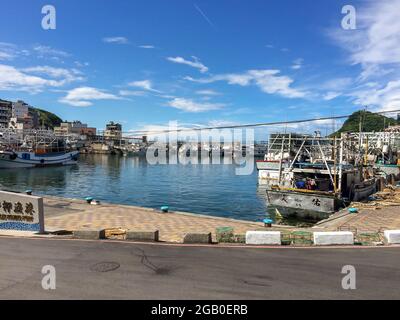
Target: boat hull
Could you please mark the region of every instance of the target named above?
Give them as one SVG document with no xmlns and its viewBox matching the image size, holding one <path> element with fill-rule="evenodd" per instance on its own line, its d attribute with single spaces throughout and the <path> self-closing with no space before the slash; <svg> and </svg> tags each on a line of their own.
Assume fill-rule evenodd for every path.
<svg viewBox="0 0 400 320">
<path fill-rule="evenodd" d="M 23 168 L 43 167 L 56 166 L 71 165 L 76 164 L 78 159 L 79 153 L 78 151 L 72 151 L 74 152 L 62 153 L 54 155 L 36 155 L 33 153 L 20 152 L 12 153 L 0 153 L 0 169 Z"/>
<path fill-rule="evenodd" d="M 306 193 L 293 191 L 277 190 L 267 190 L 267 198 L 268 204 L 276 206 L 281 207 L 291 208 L 299 212 L 299 215 L 311 215 L 315 218 L 323 218 L 328 216 L 338 210 L 340 203 L 339 199 L 333 195 L 329 195 L 310 193 Z"/>
<path fill-rule="evenodd" d="M 369 181 L 369 182 L 362 185 L 358 186 L 354 190 L 354 195 L 352 199 L 354 201 L 361 201 L 367 198 L 376 192 L 376 182 L 374 179 L 373 181 Z"/>
</svg>

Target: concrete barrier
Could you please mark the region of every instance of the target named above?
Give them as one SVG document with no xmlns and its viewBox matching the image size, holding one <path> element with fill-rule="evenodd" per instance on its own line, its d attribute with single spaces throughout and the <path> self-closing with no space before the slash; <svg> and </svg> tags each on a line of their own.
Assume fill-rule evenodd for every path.
<svg viewBox="0 0 400 320">
<path fill-rule="evenodd" d="M 82 230 L 77 230 L 73 231 L 73 236 L 74 238 L 83 239 L 94 240 L 103 239 L 107 238 L 105 236 L 105 229 L 84 229 Z"/>
<path fill-rule="evenodd" d="M 205 234 L 199 233 L 188 233 L 184 235 L 183 242 L 185 244 L 199 244 L 204 243 L 208 244 L 212 243 L 212 238 L 211 233 L 203 233 Z"/>
<path fill-rule="evenodd" d="M 353 245 L 354 243 L 354 236 L 352 232 L 346 232 L 315 232 L 313 233 L 314 243 L 316 245 Z"/>
<path fill-rule="evenodd" d="M 390 244 L 400 244 L 400 230 L 385 230 L 384 232 L 384 236 L 387 243 Z"/>
<path fill-rule="evenodd" d="M 246 244 L 251 245 L 281 245 L 281 232 L 277 231 L 248 231 L 246 234 Z"/>
<path fill-rule="evenodd" d="M 158 242 L 159 240 L 159 232 L 158 230 L 152 231 L 142 231 L 128 230 L 126 233 L 126 240 L 143 241 L 151 241 Z"/>
</svg>

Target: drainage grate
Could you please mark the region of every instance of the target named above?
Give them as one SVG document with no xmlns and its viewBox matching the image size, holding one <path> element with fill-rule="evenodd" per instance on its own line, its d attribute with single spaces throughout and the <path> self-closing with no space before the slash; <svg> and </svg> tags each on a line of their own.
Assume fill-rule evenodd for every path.
<svg viewBox="0 0 400 320">
<path fill-rule="evenodd" d="M 90 270 L 96 272 L 108 272 L 113 271 L 119 268 L 120 266 L 120 264 L 116 262 L 101 262 L 96 264 L 95 264 L 90 267 Z"/>
</svg>

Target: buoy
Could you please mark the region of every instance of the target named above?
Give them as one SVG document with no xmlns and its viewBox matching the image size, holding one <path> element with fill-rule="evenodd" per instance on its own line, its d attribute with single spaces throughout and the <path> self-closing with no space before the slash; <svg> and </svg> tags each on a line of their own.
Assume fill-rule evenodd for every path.
<svg viewBox="0 0 400 320">
<path fill-rule="evenodd" d="M 350 213 L 355 214 L 353 213 L 358 213 L 358 209 L 356 208 L 349 208 L 348 211 Z"/>
<path fill-rule="evenodd" d="M 94 197 L 87 197 L 85 198 L 86 202 L 90 204 L 92 202 L 93 198 Z"/>
<path fill-rule="evenodd" d="M 160 208 L 162 212 L 167 213 L 169 210 L 169 206 L 161 206 L 161 208 Z"/>
<path fill-rule="evenodd" d="M 273 220 L 268 218 L 267 218 L 263 220 L 265 228 L 266 227 L 270 227 L 268 228 L 272 227 Z"/>
</svg>

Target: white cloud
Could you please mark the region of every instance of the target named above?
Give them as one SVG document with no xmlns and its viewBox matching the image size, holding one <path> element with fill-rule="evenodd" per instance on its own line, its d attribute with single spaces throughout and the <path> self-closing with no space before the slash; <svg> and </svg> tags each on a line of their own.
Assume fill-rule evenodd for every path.
<svg viewBox="0 0 400 320">
<path fill-rule="evenodd" d="M 106 37 L 101 40 L 104 40 L 102 41 L 106 43 L 121 44 L 128 44 L 129 42 L 130 41 L 126 38 L 121 36 L 116 36 L 118 37 Z"/>
<path fill-rule="evenodd" d="M 90 65 L 89 62 L 83 62 L 83 63 L 79 61 L 74 61 L 74 64 L 78 67 L 82 68 L 84 67 L 88 67 Z"/>
<path fill-rule="evenodd" d="M 49 46 L 39 45 L 38 45 L 33 48 L 33 49 L 38 55 L 41 58 L 50 58 L 51 56 L 62 57 L 68 57 L 71 55 L 70 54 L 66 52 L 61 50 L 55 49 Z"/>
<path fill-rule="evenodd" d="M 303 64 L 304 60 L 300 58 L 298 59 L 297 59 L 293 61 L 293 65 L 290 67 L 294 70 L 298 70 L 302 68 L 303 66 Z"/>
<path fill-rule="evenodd" d="M 59 100 L 59 102 L 75 106 L 81 107 L 85 107 L 93 105 L 93 100 L 120 100 L 121 98 L 115 95 L 96 88 L 90 87 L 79 87 L 68 91 L 67 95 Z"/>
<path fill-rule="evenodd" d="M 289 98 L 302 98 L 306 96 L 306 92 L 299 89 L 292 88 L 291 86 L 294 80 L 287 76 L 280 75 L 280 70 L 251 70 L 240 74 L 222 74 L 213 76 L 209 78 L 196 79 L 189 77 L 185 77 L 186 80 L 202 83 L 211 83 L 217 81 L 226 81 L 228 84 L 244 86 L 255 85 L 260 88 L 264 92 L 270 94 L 277 94 Z"/>
<path fill-rule="evenodd" d="M 152 83 L 150 80 L 142 80 L 140 81 L 134 81 L 129 83 L 128 85 L 132 87 L 135 87 L 140 88 L 144 90 L 155 92 L 159 92 L 157 93 L 161 92 L 153 88 Z"/>
<path fill-rule="evenodd" d="M 400 64 L 400 21 L 398 13 L 400 12 L 400 0 L 382 0 L 380 1 L 369 1 L 368 5 L 357 10 L 357 30 L 351 31 L 341 29 L 333 32 L 333 36 L 342 45 L 344 49 L 350 52 L 350 59 L 355 64 L 361 64 L 365 66 L 372 64 L 380 65 L 393 63 Z"/>
<path fill-rule="evenodd" d="M 323 89 L 325 89 L 331 91 L 338 91 L 347 89 L 350 86 L 354 84 L 354 82 L 352 78 L 348 77 L 344 77 L 340 78 L 334 78 L 324 82 L 319 86 Z"/>
<path fill-rule="evenodd" d="M 141 45 L 137 47 L 140 47 L 138 48 L 147 49 L 153 49 L 156 47 L 153 45 Z"/>
<path fill-rule="evenodd" d="M 239 125 L 240 123 L 232 121 L 226 120 L 214 119 L 216 120 L 211 120 L 209 121 L 207 126 L 210 127 L 221 127 L 232 126 Z"/>
<path fill-rule="evenodd" d="M 386 110 L 400 107 L 399 106 L 400 89 L 398 80 L 400 76 L 400 21 L 399 17 L 400 7 L 400 0 L 383 0 L 379 1 L 369 1 L 363 6 L 357 8 L 357 30 L 345 30 L 338 28 L 330 32 L 336 42 L 348 53 L 348 60 L 351 64 L 361 66 L 361 71 L 356 81 L 357 86 L 354 88 L 347 88 L 346 95 L 352 97 L 356 105 L 371 106 L 376 110 Z"/>
<path fill-rule="evenodd" d="M 60 79 L 60 84 L 65 84 L 77 81 L 82 81 L 86 79 L 82 76 L 82 72 L 76 69 L 70 69 L 70 70 L 62 68 L 58 68 L 47 66 L 38 66 L 34 67 L 30 67 L 21 70 L 28 73 L 46 75 L 53 78 Z"/>
<path fill-rule="evenodd" d="M 213 96 L 220 95 L 220 93 L 216 91 L 210 89 L 206 89 L 204 90 L 200 90 L 196 91 L 196 94 L 200 95 L 209 96 Z"/>
<path fill-rule="evenodd" d="M 6 90 L 25 91 L 35 93 L 42 91 L 45 87 L 59 87 L 64 85 L 68 81 L 64 78 L 58 79 L 49 79 L 30 74 L 26 71 L 22 70 L 19 70 L 12 66 L 0 64 L 0 90 Z M 35 69 L 34 67 L 29 69 Z"/>
<path fill-rule="evenodd" d="M 211 103 L 197 102 L 191 99 L 181 98 L 174 98 L 174 99 L 168 102 L 168 106 L 187 112 L 197 113 L 201 112 L 205 112 L 215 110 L 217 110 L 222 108 L 226 105 L 219 103 Z"/>
<path fill-rule="evenodd" d="M 167 60 L 174 63 L 187 65 L 197 69 L 202 73 L 206 73 L 209 69 L 205 65 L 201 63 L 197 57 L 193 56 L 192 55 L 193 61 L 190 61 L 178 56 L 179 57 L 168 57 Z"/>
<path fill-rule="evenodd" d="M 119 93 L 122 96 L 145 96 L 147 93 L 145 91 L 141 91 L 125 90 L 120 90 Z"/>
<path fill-rule="evenodd" d="M 350 95 L 355 98 L 355 103 L 362 106 L 374 106 L 374 110 L 384 111 L 400 109 L 400 80 L 388 82 L 385 86 L 381 87 L 377 85 L 372 87 L 366 86 L 362 89 L 351 93 Z"/>
<path fill-rule="evenodd" d="M 26 56 L 30 55 L 30 51 L 23 49 L 24 50 L 19 49 L 16 45 L 9 43 L 0 42 L 0 60 L 12 60 L 19 56 Z"/>
<path fill-rule="evenodd" d="M 342 93 L 331 91 L 327 92 L 324 96 L 323 94 L 323 99 L 327 101 L 333 100 L 334 99 L 342 95 L 340 94 Z"/>
<path fill-rule="evenodd" d="M 0 60 L 12 60 L 14 57 L 15 56 L 10 53 L 5 52 L 1 51 L 0 52 Z"/>
</svg>

